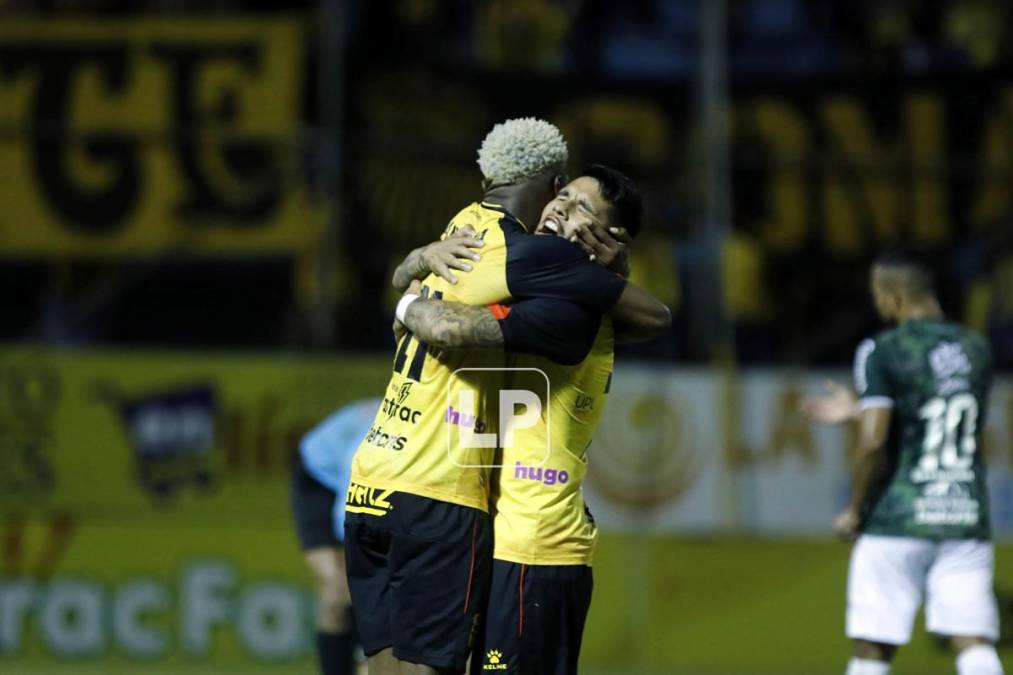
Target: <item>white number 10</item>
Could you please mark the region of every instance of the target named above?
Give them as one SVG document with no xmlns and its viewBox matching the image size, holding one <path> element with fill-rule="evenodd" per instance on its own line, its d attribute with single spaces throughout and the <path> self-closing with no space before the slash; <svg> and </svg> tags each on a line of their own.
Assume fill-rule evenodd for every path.
<svg viewBox="0 0 1013 675">
<path fill-rule="evenodd" d="M 977 429 L 978 403 L 972 394 L 965 393 L 954 396 L 948 400 L 940 397 L 934 398 L 921 408 L 919 412 L 921 418 L 927 421 L 923 446 L 923 454 L 920 460 L 920 468 L 925 471 L 932 471 L 952 469 L 965 470 L 971 467 L 977 447 L 975 435 Z"/>
</svg>

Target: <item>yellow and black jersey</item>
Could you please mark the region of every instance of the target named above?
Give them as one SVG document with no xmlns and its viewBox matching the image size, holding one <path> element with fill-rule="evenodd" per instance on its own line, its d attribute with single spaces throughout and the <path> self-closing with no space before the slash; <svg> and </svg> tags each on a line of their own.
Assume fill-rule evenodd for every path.
<svg viewBox="0 0 1013 675">
<path fill-rule="evenodd" d="M 495 460 L 496 432 L 498 428 L 498 394 L 502 387 L 505 355 L 500 350 L 460 350 L 437 352 L 409 334 L 396 347 L 392 374 L 382 403 L 371 428 L 357 450 L 353 463 L 347 510 L 353 512 L 359 509 L 382 512 L 389 492 L 400 491 L 488 511 L 490 469 Z M 571 303 L 598 316 L 609 310 L 624 290 L 626 281 L 587 260 L 579 248 L 557 236 L 527 235 L 521 223 L 499 206 L 476 202 L 463 210 L 450 222 L 444 237 L 469 224 L 485 242 L 479 261 L 453 285 L 431 274 L 424 282 L 423 293 L 429 297 L 475 305 L 486 305 L 538 298 Z"/>
<path fill-rule="evenodd" d="M 535 425 L 515 429 L 511 444 L 502 446 L 499 467 L 492 475 L 492 512 L 494 519 L 494 559 L 531 565 L 590 565 L 598 531 L 584 502 L 582 487 L 587 465 L 586 452 L 605 406 L 614 363 L 614 330 L 609 318 L 573 304 L 551 299 L 536 299 L 515 304 L 501 323 L 507 348 L 514 353 L 508 363 L 519 370 L 508 373 L 509 388 L 537 391 L 549 382 L 548 401 Z"/>
</svg>

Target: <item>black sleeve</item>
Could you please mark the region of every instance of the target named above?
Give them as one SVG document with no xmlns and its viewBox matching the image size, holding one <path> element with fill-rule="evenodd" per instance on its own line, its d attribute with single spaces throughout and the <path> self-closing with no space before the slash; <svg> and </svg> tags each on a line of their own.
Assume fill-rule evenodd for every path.
<svg viewBox="0 0 1013 675">
<path fill-rule="evenodd" d="M 626 279 L 590 261 L 576 245 L 558 236 L 525 234 L 512 237 L 508 244 L 506 267 L 507 286 L 512 298 L 519 300 L 534 298 L 547 298 L 580 304 L 596 313 L 606 313 L 615 305 L 626 286 Z"/>
<path fill-rule="evenodd" d="M 584 306 L 571 302 L 546 298 L 538 298 L 519 302 L 504 309 L 508 313 L 498 321 L 504 337 L 504 347 L 507 351 L 526 353 L 545 357 L 564 365 L 574 365 L 583 360 L 590 351 L 600 326 L 601 316 Z"/>
</svg>

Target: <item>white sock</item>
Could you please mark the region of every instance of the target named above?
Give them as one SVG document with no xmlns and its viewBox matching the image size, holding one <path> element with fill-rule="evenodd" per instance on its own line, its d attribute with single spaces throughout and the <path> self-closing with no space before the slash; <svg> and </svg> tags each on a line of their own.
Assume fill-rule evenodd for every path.
<svg viewBox="0 0 1013 675">
<path fill-rule="evenodd" d="M 993 645 L 977 644 L 969 647 L 960 652 L 956 660 L 956 664 L 958 675 L 1003 675 L 1003 668 Z"/>
<path fill-rule="evenodd" d="M 847 670 L 845 675 L 889 675 L 891 668 L 890 662 L 853 658 L 849 661 Z"/>
</svg>

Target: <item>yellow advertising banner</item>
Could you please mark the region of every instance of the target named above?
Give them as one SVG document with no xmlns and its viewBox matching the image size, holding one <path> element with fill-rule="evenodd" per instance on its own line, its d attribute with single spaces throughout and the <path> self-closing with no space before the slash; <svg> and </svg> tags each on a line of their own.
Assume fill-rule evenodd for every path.
<svg viewBox="0 0 1013 675">
<path fill-rule="evenodd" d="M 290 459 L 303 432 L 345 403 L 382 393 L 391 368 L 389 357 L 249 355 L 217 353 L 43 350 L 0 346 L 0 673 L 15 675 L 307 675 L 318 671 L 313 661 L 313 599 L 294 533 L 289 503 Z M 844 479 L 840 448 L 786 421 L 801 383 L 793 373 L 771 371 L 745 375 L 742 388 L 724 393 L 718 377 L 707 372 L 625 366 L 618 370 L 602 426 L 592 448 L 588 500 L 605 531 L 595 555 L 595 595 L 585 635 L 581 673 L 833 673 L 847 656 L 842 626 L 848 549 L 838 542 L 757 537 L 775 524 L 804 523 L 813 512 L 826 539 L 835 489 L 826 480 Z M 731 470 L 747 485 L 729 488 L 750 501 L 748 539 L 695 538 L 686 534 L 726 532 L 717 507 Z M 992 453 L 997 523 L 1010 523 L 1013 501 L 1007 448 L 1010 414 L 986 431 L 1002 443 Z M 920 634 L 903 654 L 908 673 L 952 673 L 951 659 Z M 996 577 L 1002 607 L 1010 607 L 1011 548 L 999 545 Z M 750 461 L 726 461 L 720 447 L 729 440 L 741 441 Z M 998 388 L 997 412 L 1013 409 L 1012 389 L 1005 383 Z M 743 403 L 738 412 L 715 403 L 726 395 Z M 816 375 L 805 387 L 815 390 L 824 377 Z M 770 500 L 793 508 L 771 509 Z M 810 636 L 799 648 L 798 634 Z"/>
<path fill-rule="evenodd" d="M 324 208 L 310 199 L 303 186 L 304 160 L 300 137 L 306 25 L 299 19 L 227 19 L 185 19 L 0 21 L 0 204 L 0 256 L 77 257 L 145 256 L 169 252 L 203 254 L 298 252 L 314 245 Z"/>
<path fill-rule="evenodd" d="M 97 672 L 137 672 L 138 663 L 168 668 L 151 672 L 260 672 L 258 664 L 303 663 L 313 651 L 313 602 L 295 537 L 289 502 L 290 462 L 303 433 L 340 405 L 382 392 L 390 369 L 386 358 L 243 356 L 217 354 L 45 351 L 1 349 L 0 364 L 0 672 L 48 672 L 43 665 L 67 660 L 94 664 Z"/>
</svg>

